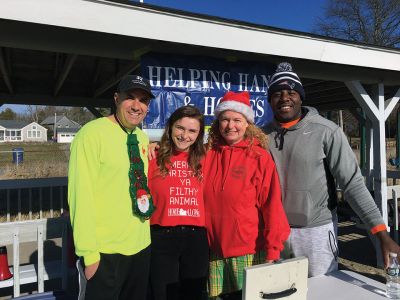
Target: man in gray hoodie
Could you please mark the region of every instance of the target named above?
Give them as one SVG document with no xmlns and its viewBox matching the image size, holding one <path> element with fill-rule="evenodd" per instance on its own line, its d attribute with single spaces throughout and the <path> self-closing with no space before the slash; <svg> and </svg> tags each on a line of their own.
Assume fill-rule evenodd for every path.
<svg viewBox="0 0 400 300">
<path fill-rule="evenodd" d="M 269 101 L 274 114 L 274 121 L 262 129 L 269 135 L 269 143 L 270 151 L 275 161 L 279 176 L 282 191 L 283 203 L 291 228 L 291 232 L 286 249 L 293 256 L 306 256 L 309 260 L 309 273 L 310 277 L 330 272 L 337 269 L 337 210 L 336 183 L 343 191 L 344 198 L 365 224 L 372 234 L 376 235 L 380 242 L 385 265 L 387 268 L 389 252 L 397 252 L 400 256 L 400 248 L 390 237 L 378 208 L 366 187 L 354 154 L 342 130 L 334 123 L 320 116 L 315 108 L 302 106 L 305 96 L 301 81 L 289 63 L 281 63 L 271 78 L 268 91 Z"/>
</svg>

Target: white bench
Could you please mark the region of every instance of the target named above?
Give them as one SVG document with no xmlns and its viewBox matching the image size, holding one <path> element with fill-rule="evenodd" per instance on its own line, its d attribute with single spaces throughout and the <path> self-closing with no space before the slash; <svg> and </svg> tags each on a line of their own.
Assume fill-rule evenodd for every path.
<svg viewBox="0 0 400 300">
<path fill-rule="evenodd" d="M 22 285 L 37 282 L 38 280 L 38 264 L 29 264 L 27 265 L 23 265 L 19 267 L 19 280 L 20 285 Z M 60 266 L 62 261 L 52 261 L 44 264 L 44 268 L 43 279 L 44 281 L 55 278 L 61 278 L 62 274 Z M 9 287 L 14 285 L 14 277 L 4 281 L 0 281 L 0 288 Z M 14 273 L 13 267 L 10 268 L 11 273 Z"/>
<path fill-rule="evenodd" d="M 13 278 L 4 281 L 0 281 L 0 288 L 14 286 L 14 297 L 20 296 L 20 285 L 37 282 L 38 284 L 38 293 L 44 292 L 44 281 L 55 278 L 62 278 L 62 288 L 66 291 L 68 274 L 67 261 L 67 249 L 68 219 L 63 217 L 57 218 L 43 219 L 15 222 L 0 223 L 0 246 L 9 245 L 13 245 L 13 267 L 10 269 L 13 274 Z M 45 240 L 52 239 L 61 237 L 62 242 L 61 261 L 44 262 L 43 247 Z M 20 243 L 37 241 L 37 264 L 32 264 L 20 266 L 19 259 L 19 255 Z"/>
</svg>

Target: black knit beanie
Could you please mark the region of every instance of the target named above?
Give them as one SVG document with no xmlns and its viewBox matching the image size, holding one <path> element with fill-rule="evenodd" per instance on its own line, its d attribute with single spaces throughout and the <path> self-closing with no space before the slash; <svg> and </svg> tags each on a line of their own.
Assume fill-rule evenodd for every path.
<svg viewBox="0 0 400 300">
<path fill-rule="evenodd" d="M 270 102 L 271 96 L 274 92 L 285 90 L 294 90 L 298 92 L 303 102 L 305 98 L 305 93 L 301 82 L 297 74 L 293 70 L 291 64 L 286 62 L 281 62 L 277 67 L 275 73 L 271 77 L 269 81 L 268 95 L 268 99 Z"/>
</svg>

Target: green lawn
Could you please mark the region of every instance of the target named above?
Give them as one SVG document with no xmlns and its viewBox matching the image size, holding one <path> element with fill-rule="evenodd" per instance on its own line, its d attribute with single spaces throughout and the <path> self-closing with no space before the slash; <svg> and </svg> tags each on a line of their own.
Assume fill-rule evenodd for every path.
<svg viewBox="0 0 400 300">
<path fill-rule="evenodd" d="M 44 161 L 68 161 L 69 157 L 69 150 L 70 144 L 60 144 L 52 142 L 43 142 L 39 143 L 31 142 L 9 142 L 7 143 L 0 143 L 0 163 L 12 162 L 13 157 L 13 153 L 6 151 L 11 151 L 15 148 L 23 148 L 24 151 L 23 156 L 23 162 Z"/>
</svg>

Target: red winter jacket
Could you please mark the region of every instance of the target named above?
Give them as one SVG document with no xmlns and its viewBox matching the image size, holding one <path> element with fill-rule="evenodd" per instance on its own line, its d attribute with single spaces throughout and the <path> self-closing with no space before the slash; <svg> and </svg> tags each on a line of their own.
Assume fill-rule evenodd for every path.
<svg viewBox="0 0 400 300">
<path fill-rule="evenodd" d="M 252 147 L 248 149 L 249 141 L 242 141 L 231 146 L 225 145 L 219 145 L 208 151 L 206 157 L 204 167 L 204 176 L 205 180 L 204 195 L 207 228 L 210 247 L 218 255 L 225 258 L 253 254 L 262 249 L 266 250 L 266 259 L 278 259 L 283 248 L 283 244 L 289 236 L 290 228 L 281 201 L 281 193 L 278 175 L 271 155 L 255 141 Z"/>
</svg>

